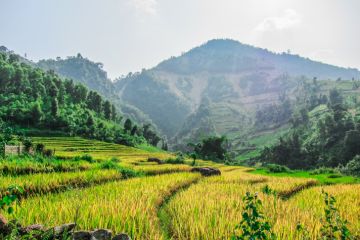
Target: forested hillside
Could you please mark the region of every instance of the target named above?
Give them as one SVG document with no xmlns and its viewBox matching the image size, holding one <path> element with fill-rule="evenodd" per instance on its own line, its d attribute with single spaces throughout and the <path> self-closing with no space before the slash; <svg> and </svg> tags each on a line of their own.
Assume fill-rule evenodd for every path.
<svg viewBox="0 0 360 240">
<path fill-rule="evenodd" d="M 250 138 L 289 127 L 289 120 L 298 110 L 296 97 L 312 97 L 303 88 L 303 82 L 311 82 L 314 78 L 318 81 L 339 82 L 353 79 L 357 80 L 360 76 L 359 70 L 349 69 L 328 65 L 295 55 L 286 53 L 276 54 L 265 49 L 257 48 L 231 40 L 212 40 L 177 57 L 173 57 L 162 62 L 156 67 L 136 73 L 130 73 L 125 77 L 119 78 L 114 82 L 108 79 L 106 73 L 102 68 L 102 64 L 94 62 L 79 55 L 64 59 L 58 58 L 54 60 L 43 60 L 36 63 L 40 68 L 53 71 L 63 76 L 72 78 L 76 82 L 83 83 L 92 90 L 97 91 L 111 101 L 123 115 L 140 123 L 150 123 L 169 140 L 171 149 L 188 150 L 186 146 L 190 142 L 198 142 L 205 137 L 216 135 L 226 135 L 230 141 L 232 149 L 236 154 L 249 147 L 245 142 Z M 321 95 L 317 94 L 319 98 L 328 95 L 329 89 L 322 89 Z"/>
<path fill-rule="evenodd" d="M 177 57 L 173 57 L 162 62 L 154 68 L 130 75 L 115 82 L 116 89 L 123 101 L 133 105 L 150 116 L 154 122 L 170 139 L 173 147 L 183 149 L 188 142 L 197 141 L 207 135 L 227 135 L 236 150 L 240 148 L 241 141 L 244 137 L 256 134 L 286 125 L 293 112 L 294 94 L 302 95 L 298 88 L 303 81 L 311 81 L 314 77 L 320 80 L 327 80 L 358 79 L 360 75 L 359 71 L 355 69 L 346 69 L 317 62 L 295 55 L 285 53 L 277 54 L 264 49 L 257 48 L 231 40 L 212 40 Z M 138 92 L 142 92 L 138 97 L 134 97 Z M 169 101 L 164 105 L 163 99 Z M 156 97 L 151 96 L 156 92 Z"/>
<path fill-rule="evenodd" d="M 130 145 L 134 145 L 146 142 L 146 140 L 156 145 L 160 139 L 150 127 L 149 125 L 143 127 L 134 125 L 130 120 L 125 121 L 125 125 L 121 122 L 122 118 L 119 114 L 116 107 L 109 100 L 105 99 L 96 92 L 90 90 L 82 84 L 75 83 L 70 79 L 62 79 L 52 70 L 45 72 L 39 68 L 35 68 L 21 61 L 18 55 L 2 52 L 0 55 L 0 120 L 8 124 L 18 128 L 23 129 L 30 134 L 39 131 L 43 134 L 52 134 L 53 131 L 63 134 L 73 136 L 81 136 Z"/>
<path fill-rule="evenodd" d="M 295 168 L 302 169 L 318 167 L 334 167 L 345 166 L 360 153 L 360 105 L 358 102 L 359 96 L 358 87 L 360 86 L 359 82 L 352 82 L 356 87 L 354 93 L 356 94 L 345 99 L 339 90 L 333 89 L 329 91 L 329 100 L 322 98 L 314 101 L 313 103 L 309 102 L 299 111 L 299 114 L 293 116 L 291 120 L 291 131 L 277 141 L 279 142 L 270 147 L 265 147 L 260 157 L 261 161 L 285 165 L 291 168 Z"/>
</svg>

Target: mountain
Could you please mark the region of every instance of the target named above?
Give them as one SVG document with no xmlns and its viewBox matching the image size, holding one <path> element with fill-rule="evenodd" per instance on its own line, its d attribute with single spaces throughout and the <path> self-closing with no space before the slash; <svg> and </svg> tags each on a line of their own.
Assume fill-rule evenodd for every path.
<svg viewBox="0 0 360 240">
<path fill-rule="evenodd" d="M 149 116 L 163 133 L 173 140 L 174 144 L 186 141 L 206 135 L 217 134 L 222 134 L 238 136 L 250 131 L 254 127 L 256 111 L 272 104 L 279 103 L 279 96 L 285 93 L 290 93 L 303 79 L 345 79 L 360 78 L 360 72 L 355 69 L 348 69 L 325 64 L 298 56 L 284 53 L 278 54 L 262 49 L 243 44 L 233 40 L 212 40 L 177 57 L 172 57 L 151 69 L 119 79 L 114 84 L 121 99 L 136 107 Z M 268 122 L 268 128 L 274 127 L 274 123 Z"/>
<path fill-rule="evenodd" d="M 53 70 L 58 74 L 66 78 L 70 78 L 75 80 L 79 83 L 86 85 L 89 89 L 97 91 L 103 95 L 108 97 L 112 97 L 114 95 L 112 83 L 108 78 L 106 72 L 102 69 L 103 67 L 102 63 L 93 62 L 86 58 L 84 58 L 79 54 L 73 57 L 69 57 L 65 59 L 58 58 L 55 60 L 51 59 L 45 60 L 40 60 L 37 64 L 37 66 L 45 70 Z"/>
<path fill-rule="evenodd" d="M 301 83 L 310 79 L 327 80 L 356 79 L 360 78 L 360 72 L 355 69 L 337 67 L 294 55 L 285 53 L 278 54 L 228 39 L 212 40 L 177 57 L 173 57 L 158 64 L 154 68 L 120 78 L 113 82 L 108 79 L 101 65 L 80 56 L 54 60 L 44 60 L 39 62 L 38 66 L 44 69 L 51 69 L 63 76 L 72 78 L 86 85 L 91 89 L 98 91 L 103 95 L 111 99 L 124 114 L 140 122 L 150 122 L 170 140 L 172 146 L 178 146 L 190 141 L 195 141 L 205 136 L 218 134 L 227 135 L 235 146 L 241 145 L 243 137 L 286 125 L 294 110 L 292 106 L 297 97 L 301 97 Z"/>
</svg>

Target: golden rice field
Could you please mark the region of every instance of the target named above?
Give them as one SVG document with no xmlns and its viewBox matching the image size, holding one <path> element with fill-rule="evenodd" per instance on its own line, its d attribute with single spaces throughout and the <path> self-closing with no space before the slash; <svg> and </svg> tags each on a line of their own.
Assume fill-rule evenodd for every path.
<svg viewBox="0 0 360 240">
<path fill-rule="evenodd" d="M 187 164 L 159 164 L 147 161 L 148 156 L 166 159 L 175 156 L 162 152 L 151 152 L 119 145 L 78 138 L 58 138 L 35 138 L 35 141 L 42 142 L 50 149 L 55 149 L 56 156 L 64 158 L 64 166 L 74 166 L 73 172 L 56 171 L 40 173 L 23 172 L 19 175 L 0 174 L 0 193 L 4 192 L 7 186 L 20 185 L 28 191 L 27 198 L 23 198 L 16 208 L 14 215 L 6 215 L 9 219 L 18 218 L 22 224 L 43 224 L 50 226 L 76 221 L 79 229 L 109 228 L 115 232 L 125 232 L 135 239 L 201 239 L 230 239 L 236 225 L 240 222 L 244 205 L 243 197 L 247 191 L 258 194 L 263 203 L 263 211 L 268 218 L 278 239 L 306 239 L 305 233 L 296 231 L 296 225 L 301 222 L 309 232 L 310 239 L 317 239 L 324 214 L 323 190 L 335 196 L 341 217 L 349 222 L 348 226 L 354 236 L 360 237 L 360 184 L 320 186 L 316 180 L 308 178 L 282 177 L 265 176 L 249 172 L 251 168 L 224 165 L 207 161 L 197 160 L 198 164 L 220 168 L 221 176 L 206 177 L 190 172 L 192 167 Z M 135 178 L 125 179 L 117 166 L 121 166 L 144 173 Z M 101 161 L 96 163 L 78 162 L 69 158 L 89 154 L 96 160 Z M 101 165 L 115 156 L 121 162 L 113 162 L 109 169 Z M 277 195 L 267 195 L 261 191 L 266 187 L 276 191 Z M 38 166 L 40 172 L 49 163 Z"/>
<path fill-rule="evenodd" d="M 107 182 L 109 181 L 120 180 L 122 177 L 118 170 L 87 170 L 89 171 L 74 172 L 58 173 L 54 173 L 46 174 L 46 173 L 17 176 L 0 176 L 0 194 L 6 192 L 7 187 L 12 185 L 16 185 L 21 187 L 25 190 L 28 195 L 37 194 L 42 194 L 50 192 L 54 192 L 64 190 L 68 188 L 82 187 Z"/>
<path fill-rule="evenodd" d="M 200 174 L 188 173 L 173 173 L 175 174 L 130 179 L 125 181 L 114 182 L 86 189 L 77 190 L 31 198 L 23 201 L 18 208 L 15 216 L 24 224 L 30 224 L 36 222 L 41 223 L 45 223 L 49 226 L 74 221 L 76 217 L 78 225 L 81 229 L 107 228 L 117 232 L 125 232 L 131 235 L 135 239 L 162 239 L 162 234 L 159 221 L 157 217 L 157 210 L 167 196 L 177 189 L 193 182 L 200 178 Z"/>
<path fill-rule="evenodd" d="M 121 159 L 121 161 L 126 163 L 130 163 L 147 160 L 148 157 L 156 157 L 161 159 L 165 159 L 173 156 L 163 152 L 148 152 L 135 148 L 125 146 L 117 144 L 104 142 L 95 140 L 90 140 L 78 137 L 34 137 L 34 142 L 40 142 L 45 144 L 46 148 L 50 149 L 55 150 L 55 155 L 61 157 L 65 158 L 69 158 L 86 154 L 90 154 L 94 159 L 99 160 L 108 160 L 114 157 Z"/>
<path fill-rule="evenodd" d="M 278 192 L 288 192 L 312 181 L 311 179 L 281 178 L 254 176 L 241 170 L 226 172 L 221 176 L 203 179 L 197 184 L 177 194 L 164 208 L 162 213 L 168 221 L 167 227 L 173 239 L 229 239 L 234 232 L 234 226 L 240 222 L 243 205 L 242 198 L 247 191 L 258 192 L 260 197 L 263 201 L 264 212 L 269 218 L 278 239 L 305 239 L 304 235 L 296 231 L 297 222 L 303 223 L 310 233 L 311 239 L 316 239 L 320 229 L 319 225 L 324 209 L 324 202 L 321 193 L 322 189 L 336 196 L 342 218 L 349 220 L 349 227 L 353 234 L 360 236 L 359 230 L 360 218 L 360 185 L 338 185 L 306 189 L 286 200 L 262 193 L 261 189 L 266 185 Z"/>
</svg>

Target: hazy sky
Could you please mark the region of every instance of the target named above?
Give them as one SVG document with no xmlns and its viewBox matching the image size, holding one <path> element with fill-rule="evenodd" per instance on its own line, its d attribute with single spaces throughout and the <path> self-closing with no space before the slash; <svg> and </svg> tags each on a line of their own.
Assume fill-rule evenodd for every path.
<svg viewBox="0 0 360 240">
<path fill-rule="evenodd" d="M 340 66 L 360 68 L 360 0 L 354 0 L 0 0 L 0 44 L 22 55 L 26 53 L 29 59 L 37 60 L 46 58 L 65 57 L 79 53 L 92 60 L 103 63 L 111 78 L 134 71 L 152 67 L 163 60 L 181 53 L 214 38 L 230 38 L 278 52 L 289 50 L 293 53 Z"/>
</svg>

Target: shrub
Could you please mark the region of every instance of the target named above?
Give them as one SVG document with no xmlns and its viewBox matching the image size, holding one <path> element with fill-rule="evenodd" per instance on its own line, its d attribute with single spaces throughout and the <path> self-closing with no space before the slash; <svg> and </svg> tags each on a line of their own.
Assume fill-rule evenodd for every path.
<svg viewBox="0 0 360 240">
<path fill-rule="evenodd" d="M 130 168 L 127 168 L 120 166 L 118 167 L 119 171 L 124 179 L 132 178 L 134 177 L 138 177 L 143 175 L 142 173 Z"/>
<path fill-rule="evenodd" d="M 175 158 L 171 158 L 164 160 L 164 163 L 171 164 L 184 164 L 185 162 L 185 160 L 183 156 L 178 156 Z"/>
<path fill-rule="evenodd" d="M 112 162 L 116 163 L 120 163 L 122 161 L 120 159 L 116 157 L 113 157 L 109 160 Z"/>
<path fill-rule="evenodd" d="M 287 167 L 282 165 L 274 164 L 268 164 L 266 167 L 268 171 L 268 172 L 273 173 L 289 172 L 290 172 L 290 169 Z"/>
<path fill-rule="evenodd" d="M 42 153 L 45 157 L 52 157 L 54 155 L 54 151 L 50 149 L 44 149 Z"/>
<path fill-rule="evenodd" d="M 324 196 L 325 206 L 325 218 L 323 221 L 322 228 L 321 226 L 320 232 L 321 236 L 319 237 L 322 239 L 341 239 L 345 240 L 348 239 L 352 239 L 351 234 L 346 225 L 347 225 L 347 221 L 342 220 L 339 213 L 338 209 L 335 207 L 336 201 L 335 197 L 332 196 L 325 192 L 323 192 Z"/>
<path fill-rule="evenodd" d="M 119 167 L 120 166 L 116 163 L 112 161 L 108 160 L 109 161 L 105 161 L 100 164 L 99 168 L 102 169 L 118 169 Z"/>
<path fill-rule="evenodd" d="M 85 154 L 81 156 L 80 159 L 86 161 L 90 163 L 94 163 L 95 161 L 91 155 Z"/>
<path fill-rule="evenodd" d="M 13 213 L 14 209 L 13 210 L 12 204 L 17 201 L 18 201 L 19 197 L 24 191 L 24 189 L 20 187 L 16 186 L 11 186 L 9 187 L 8 187 L 5 195 L 3 196 L 2 197 L 0 193 L 0 210 L 4 210 L 10 214 Z"/>
<path fill-rule="evenodd" d="M 45 148 L 45 145 L 41 143 L 37 143 L 39 144 L 36 144 L 35 149 L 36 153 L 42 154 Z"/>
<path fill-rule="evenodd" d="M 251 239 L 257 239 L 261 240 L 270 239 L 275 239 L 276 237 L 274 233 L 272 233 L 271 227 L 270 223 L 266 220 L 264 215 L 261 210 L 262 206 L 262 203 L 257 194 L 252 195 L 251 193 L 247 192 L 243 200 L 245 204 L 242 215 L 242 219 L 239 225 L 237 225 L 235 229 L 235 234 L 231 238 L 232 240 Z"/>
<path fill-rule="evenodd" d="M 329 178 L 339 178 L 343 176 L 340 174 L 332 174 L 327 177 Z"/>
<path fill-rule="evenodd" d="M 30 150 L 33 146 L 33 143 L 31 139 L 30 138 L 26 138 L 23 140 L 23 144 L 25 148 L 26 153 L 27 152 L 30 152 Z"/>
<path fill-rule="evenodd" d="M 351 161 L 349 161 L 342 171 L 346 174 L 360 177 L 360 155 L 356 155 Z"/>
<path fill-rule="evenodd" d="M 318 168 L 310 172 L 310 175 L 327 174 L 336 174 L 340 172 L 336 169 L 332 168 L 321 167 L 319 168 Z"/>
</svg>

